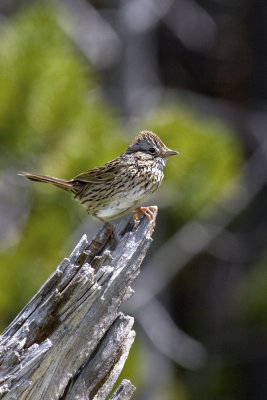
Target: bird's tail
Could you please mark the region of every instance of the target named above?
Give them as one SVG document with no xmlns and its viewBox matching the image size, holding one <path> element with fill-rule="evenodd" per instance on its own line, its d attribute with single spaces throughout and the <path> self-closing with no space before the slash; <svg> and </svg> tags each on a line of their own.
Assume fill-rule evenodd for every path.
<svg viewBox="0 0 267 400">
<path fill-rule="evenodd" d="M 44 175 L 37 174 L 20 171 L 18 175 L 23 176 L 30 180 L 40 182 L 46 183 L 50 183 L 60 188 L 69 192 L 72 190 L 72 185 L 71 181 L 69 181 L 52 177 Z"/>
</svg>

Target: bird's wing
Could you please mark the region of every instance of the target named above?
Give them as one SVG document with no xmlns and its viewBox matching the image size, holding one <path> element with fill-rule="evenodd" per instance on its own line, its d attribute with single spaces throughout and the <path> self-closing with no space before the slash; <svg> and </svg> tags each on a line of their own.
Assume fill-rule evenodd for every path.
<svg viewBox="0 0 267 400">
<path fill-rule="evenodd" d="M 106 164 L 102 166 L 82 173 L 78 175 L 72 179 L 72 182 L 78 181 L 79 182 L 91 183 L 95 184 L 100 183 L 98 184 L 105 183 L 110 183 L 116 179 L 118 173 L 121 168 L 121 164 L 114 165 L 110 165 Z"/>
</svg>

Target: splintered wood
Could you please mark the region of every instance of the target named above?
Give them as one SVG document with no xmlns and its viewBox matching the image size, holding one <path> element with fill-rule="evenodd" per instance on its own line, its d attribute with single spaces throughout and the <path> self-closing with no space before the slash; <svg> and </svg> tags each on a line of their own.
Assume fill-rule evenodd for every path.
<svg viewBox="0 0 267 400">
<path fill-rule="evenodd" d="M 121 371 L 135 337 L 135 333 L 132 329 L 134 321 L 132 317 L 123 315 L 119 310 L 122 301 L 128 298 L 133 292 L 130 286 L 140 271 L 140 265 L 151 243 L 151 222 L 144 215 L 136 228 L 129 216 L 113 226 L 119 242 L 115 250 L 103 227 L 96 238 L 89 244 L 85 234 L 69 257 L 63 260 L 46 282 L 0 337 L 0 398 L 5 400 L 12 399 L 28 400 L 45 399 L 55 400 L 88 399 L 98 400 L 107 398 Z M 123 380 L 112 396 L 112 400 L 130 399 L 135 387 L 128 380 Z"/>
</svg>

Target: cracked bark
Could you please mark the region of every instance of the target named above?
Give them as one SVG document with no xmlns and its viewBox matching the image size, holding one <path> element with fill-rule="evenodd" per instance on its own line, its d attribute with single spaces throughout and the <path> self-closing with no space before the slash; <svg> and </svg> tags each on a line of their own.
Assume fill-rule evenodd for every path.
<svg viewBox="0 0 267 400">
<path fill-rule="evenodd" d="M 6 400 L 23 399 L 32 400 L 41 399 L 58 400 L 89 399 L 97 400 L 106 399 L 115 383 L 127 357 L 135 336 L 132 326 L 134 321 L 132 317 L 124 316 L 119 310 L 122 301 L 129 298 L 133 292 L 130 285 L 140 271 L 140 265 L 152 240 L 151 235 L 153 230 L 152 223 L 143 216 L 137 228 L 133 230 L 132 218 L 128 217 L 113 225 L 119 242 L 116 249 L 112 249 L 110 241 L 106 236 L 103 227 L 92 243 L 88 242 L 85 234 L 81 239 L 69 257 L 64 259 L 36 294 L 3 333 L 0 338 L 0 398 Z M 130 399 L 135 387 L 127 380 L 123 380 L 111 398 L 113 400 L 125 400 Z"/>
</svg>

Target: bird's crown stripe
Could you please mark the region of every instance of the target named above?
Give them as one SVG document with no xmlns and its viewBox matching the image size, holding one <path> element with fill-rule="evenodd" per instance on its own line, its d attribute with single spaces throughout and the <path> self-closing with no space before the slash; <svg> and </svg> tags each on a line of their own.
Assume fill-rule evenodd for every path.
<svg viewBox="0 0 267 400">
<path fill-rule="evenodd" d="M 139 134 L 139 135 L 135 140 L 134 142 L 138 141 L 143 138 L 145 138 L 153 143 L 157 146 L 158 144 L 163 147 L 165 147 L 164 143 L 161 140 L 157 135 L 150 131 L 141 131 Z"/>
</svg>

